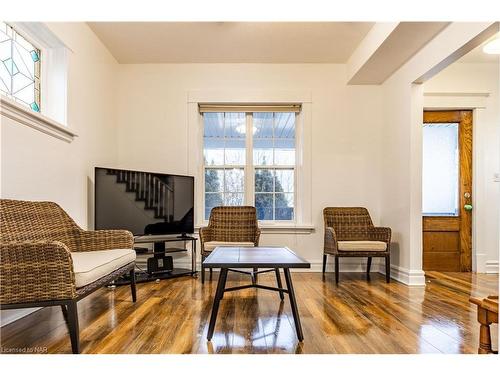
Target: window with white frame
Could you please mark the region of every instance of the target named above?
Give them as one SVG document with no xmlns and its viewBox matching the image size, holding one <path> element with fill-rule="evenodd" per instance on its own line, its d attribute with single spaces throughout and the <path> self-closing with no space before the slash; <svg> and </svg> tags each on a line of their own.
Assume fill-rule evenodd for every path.
<svg viewBox="0 0 500 375">
<path fill-rule="evenodd" d="M 296 117 L 300 107 L 296 105 L 289 105 L 277 111 L 275 107 L 257 107 L 248 109 L 235 107 L 240 112 L 231 112 L 229 107 L 222 111 L 202 111 L 203 117 L 204 191 L 204 218 L 207 220 L 213 207 L 223 205 L 252 205 L 256 207 L 258 219 L 263 221 L 286 222 L 295 222 L 296 212 Z"/>
<path fill-rule="evenodd" d="M 17 102 L 26 105 L 36 112 L 40 112 L 40 81 L 41 59 L 41 50 L 22 36 L 6 23 L 0 21 L 0 92 Z"/>
</svg>

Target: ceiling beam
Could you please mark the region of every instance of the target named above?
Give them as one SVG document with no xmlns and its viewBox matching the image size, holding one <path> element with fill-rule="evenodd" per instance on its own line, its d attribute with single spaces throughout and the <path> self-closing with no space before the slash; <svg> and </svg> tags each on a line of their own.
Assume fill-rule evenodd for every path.
<svg viewBox="0 0 500 375">
<path fill-rule="evenodd" d="M 378 23 L 374 25 L 370 31 L 350 57 L 347 64 L 348 84 L 353 85 L 377 85 L 382 83 L 403 65 L 423 47 L 446 27 L 450 23 L 446 22 L 397 22 L 395 23 Z"/>
</svg>

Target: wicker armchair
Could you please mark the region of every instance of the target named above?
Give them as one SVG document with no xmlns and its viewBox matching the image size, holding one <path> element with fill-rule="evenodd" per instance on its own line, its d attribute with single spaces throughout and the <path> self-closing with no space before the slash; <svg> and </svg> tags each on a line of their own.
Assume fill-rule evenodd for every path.
<svg viewBox="0 0 500 375">
<path fill-rule="evenodd" d="M 211 211 L 208 226 L 199 229 L 201 248 L 202 262 L 216 246 L 242 246 L 249 247 L 258 246 L 259 243 L 260 231 L 257 220 L 255 207 L 249 206 L 223 206 L 219 207 L 214 207 Z M 205 270 L 202 263 L 202 283 L 204 283 L 205 275 Z"/>
<path fill-rule="evenodd" d="M 326 268 L 327 255 L 332 255 L 335 259 L 335 279 L 337 284 L 339 281 L 339 257 L 367 257 L 367 277 L 369 277 L 372 257 L 385 257 L 386 278 L 386 282 L 390 283 L 390 251 L 391 229 L 382 227 L 374 227 L 367 208 L 357 207 L 328 207 L 323 210 L 325 229 L 324 241 L 323 274 Z"/>
<path fill-rule="evenodd" d="M 34 202 L 0 199 L 0 309 L 13 309 L 61 305 L 68 326 L 73 353 L 79 353 L 79 329 L 77 309 L 77 302 L 94 291 L 126 273 L 130 273 L 132 298 L 135 303 L 136 297 L 134 265 L 135 267 L 135 253 L 133 249 L 133 236 L 129 231 L 119 230 L 83 231 L 57 204 L 50 202 Z"/>
</svg>

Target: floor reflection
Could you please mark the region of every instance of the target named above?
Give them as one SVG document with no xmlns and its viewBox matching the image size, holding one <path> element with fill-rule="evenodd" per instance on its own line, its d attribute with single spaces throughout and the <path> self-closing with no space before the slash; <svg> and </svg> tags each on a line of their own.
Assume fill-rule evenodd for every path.
<svg viewBox="0 0 500 375">
<path fill-rule="evenodd" d="M 214 334 L 211 341 L 206 343 L 207 353 L 244 353 L 249 351 L 253 353 L 302 353 L 302 347 L 297 338 L 291 312 L 285 313 L 286 301 L 281 301 L 277 294 L 267 291 L 253 291 L 239 292 L 240 295 L 225 294 L 221 304 Z M 236 307 L 227 309 L 228 303 L 233 303 Z M 204 329 L 204 338 L 208 329 L 208 320 Z M 271 309 L 275 309 L 274 314 Z"/>
<path fill-rule="evenodd" d="M 419 351 L 424 354 L 429 343 L 433 343 L 431 345 L 437 349 L 442 353 L 456 354 L 461 353 L 460 342 L 462 342 L 462 337 L 459 326 L 447 324 L 432 323 L 434 324 L 425 324 L 420 327 L 419 342 Z"/>
<path fill-rule="evenodd" d="M 79 302 L 80 332 L 83 353 L 351 353 L 477 353 L 479 338 L 479 326 L 476 307 L 469 302 L 470 296 L 482 297 L 498 293 L 498 275 L 426 272 L 427 282 L 424 287 L 411 287 L 394 281 L 386 285 L 383 275 L 374 272 L 368 282 L 364 273 L 343 273 L 339 285 L 335 284 L 334 273 L 292 273 L 304 335 L 304 342 L 298 343 L 288 297 L 282 302 L 276 292 L 250 289 L 227 293 L 222 300 L 212 342 L 206 340 L 209 319 L 219 272 L 215 272 L 212 282 L 207 276 L 205 284 L 189 278 L 139 284 L 137 303 L 130 302 L 129 288 L 104 289 Z M 67 353 L 71 351 L 67 328 L 60 309 L 55 307 L 40 310 L 16 322 L 2 327 L 2 344 L 6 347 L 33 346 L 47 346 L 49 353 Z M 248 278 L 238 275 L 230 275 L 229 286 L 248 284 Z M 498 348 L 498 324 L 491 325 L 493 347 Z M 259 283 L 274 285 L 276 281 L 273 275 L 261 275 Z"/>
</svg>

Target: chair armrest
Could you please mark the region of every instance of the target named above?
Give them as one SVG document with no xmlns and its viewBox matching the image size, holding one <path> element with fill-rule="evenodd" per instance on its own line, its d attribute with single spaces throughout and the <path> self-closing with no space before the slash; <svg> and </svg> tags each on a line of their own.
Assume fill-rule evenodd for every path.
<svg viewBox="0 0 500 375">
<path fill-rule="evenodd" d="M 337 254 L 337 240 L 335 231 L 333 227 L 325 227 L 324 244 L 324 252 L 330 254 Z"/>
<path fill-rule="evenodd" d="M 260 228 L 257 228 L 255 234 L 254 246 L 258 247 L 259 246 L 259 242 L 260 238 L 261 230 Z"/>
<path fill-rule="evenodd" d="M 75 279 L 73 269 L 73 264 L 68 247 L 60 241 L 24 241 L 20 242 L 0 242 L 0 304 L 7 304 L 73 299 L 76 295 Z"/>
<path fill-rule="evenodd" d="M 201 227 L 199 230 L 200 243 L 201 247 L 201 251 L 204 252 L 204 243 L 209 242 L 211 241 L 213 236 L 213 232 L 211 228 L 207 227 Z"/>
<path fill-rule="evenodd" d="M 385 242 L 389 245 L 387 246 L 389 247 L 391 240 L 391 229 L 387 227 L 371 227 L 368 232 L 369 240 L 374 241 L 380 241 Z"/>
<path fill-rule="evenodd" d="M 102 250 L 121 249 L 132 249 L 133 247 L 134 241 L 132 233 L 126 230 L 98 230 L 96 231 L 80 231 L 75 236 L 75 248 L 70 250 L 77 252 Z"/>
</svg>

